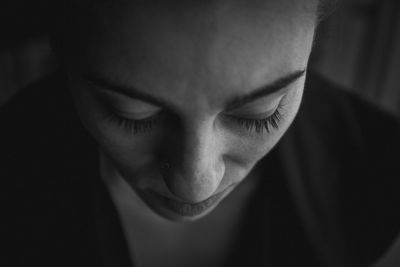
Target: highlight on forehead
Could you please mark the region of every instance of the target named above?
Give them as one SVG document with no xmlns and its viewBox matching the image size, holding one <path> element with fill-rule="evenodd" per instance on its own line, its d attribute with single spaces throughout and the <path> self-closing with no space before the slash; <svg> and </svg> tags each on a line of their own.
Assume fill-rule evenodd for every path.
<svg viewBox="0 0 400 267">
<path fill-rule="evenodd" d="M 294 5 L 302 5 L 306 11 L 314 13 L 317 11 L 326 13 L 332 3 L 338 0 L 248 0 L 196 0 L 192 1 L 178 0 L 68 0 L 60 0 L 58 1 L 51 1 L 51 5 L 56 9 L 56 12 L 51 12 L 54 14 L 53 19 L 62 23 L 80 24 L 82 21 L 89 22 L 90 17 L 96 14 L 103 19 L 107 16 L 121 12 L 128 11 L 133 5 L 139 8 L 144 7 L 165 12 L 172 12 L 194 10 L 207 9 L 207 11 L 211 11 L 215 8 L 223 6 L 234 6 L 246 9 L 250 9 L 254 6 L 254 10 L 276 6 L 279 4 L 289 11 Z M 315 14 L 315 18 L 322 16 Z M 314 6 L 318 6 L 318 8 L 309 8 Z"/>
<path fill-rule="evenodd" d="M 160 7 L 167 7 L 170 9 L 180 8 L 179 9 L 185 8 L 210 7 L 220 5 L 230 5 L 251 6 L 267 6 L 275 3 L 283 3 L 283 0 L 196 0 L 192 1 L 182 0 L 68 0 L 61 0 L 57 1 L 51 1 L 54 6 L 59 7 L 59 9 L 69 10 L 71 12 L 75 12 L 85 10 L 98 10 L 104 8 L 118 9 L 128 5 L 133 5 L 153 7 L 155 8 Z M 286 1 L 294 3 L 298 1 L 303 1 L 301 4 L 305 6 L 310 3 L 314 3 L 318 2 L 319 10 L 322 11 L 328 9 L 332 2 L 337 2 L 337 0 L 288 0 Z"/>
<path fill-rule="evenodd" d="M 284 12 L 290 18 L 295 6 L 300 7 L 310 17 L 312 24 L 319 17 L 316 13 L 317 2 L 321 11 L 326 9 L 327 3 L 336 0 L 231 0 L 195 0 L 191 1 L 183 0 L 58 0 L 51 4 L 57 8 L 57 12 L 53 12 L 52 23 L 49 23 L 52 40 L 55 45 L 61 47 L 71 40 L 80 41 L 103 30 L 101 25 L 106 26 L 110 23 L 108 18 L 113 17 L 120 18 L 124 12 L 127 18 L 134 15 L 129 13 L 136 8 L 144 8 L 144 13 L 140 11 L 136 13 L 145 17 L 147 11 L 177 18 L 183 14 L 190 20 L 194 20 L 196 17 L 205 20 L 204 16 L 213 14 L 217 8 L 221 9 L 234 7 L 242 12 L 247 11 L 241 15 L 256 17 L 251 15 L 253 11 L 257 13 L 271 9 L 279 8 L 279 12 L 271 11 L 270 13 L 281 17 Z M 269 19 L 265 15 L 257 17 Z M 215 17 L 220 17 L 216 13 Z M 202 25 L 202 21 L 198 22 Z"/>
</svg>

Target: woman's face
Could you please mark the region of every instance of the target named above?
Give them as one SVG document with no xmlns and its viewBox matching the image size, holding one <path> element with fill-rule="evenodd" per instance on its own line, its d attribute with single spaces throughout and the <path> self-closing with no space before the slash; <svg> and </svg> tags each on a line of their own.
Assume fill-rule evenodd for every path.
<svg viewBox="0 0 400 267">
<path fill-rule="evenodd" d="M 314 35 L 316 2 L 309 0 L 288 0 L 270 1 L 260 0 L 208 1 L 174 4 L 155 1 L 151 4 L 130 0 L 118 6 L 92 8 L 89 13 L 88 25 L 82 25 L 83 39 L 70 39 L 71 49 L 66 61 L 70 84 L 79 113 L 84 124 L 96 140 L 115 171 L 130 185 L 149 207 L 162 216 L 177 221 L 197 219 L 208 213 L 244 179 L 256 163 L 271 150 L 288 128 L 295 116 L 301 101 L 305 78 L 305 73 Z"/>
</svg>

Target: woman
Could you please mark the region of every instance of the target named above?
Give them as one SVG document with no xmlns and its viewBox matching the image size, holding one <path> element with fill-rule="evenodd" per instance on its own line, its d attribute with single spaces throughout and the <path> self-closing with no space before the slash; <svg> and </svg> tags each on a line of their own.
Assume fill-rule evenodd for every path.
<svg viewBox="0 0 400 267">
<path fill-rule="evenodd" d="M 400 201 L 396 189 L 399 169 L 391 152 L 399 148 L 397 120 L 338 90 L 322 80 L 306 73 L 321 3 L 313 0 L 253 1 L 97 1 L 69 2 L 66 16 L 58 15 L 53 44 L 64 70 L 20 95 L 2 110 L 2 176 L 4 180 L 6 242 L 9 248 L 7 264 L 13 266 L 323 266 L 366 266 L 380 259 L 394 241 L 400 220 L 393 210 Z"/>
</svg>

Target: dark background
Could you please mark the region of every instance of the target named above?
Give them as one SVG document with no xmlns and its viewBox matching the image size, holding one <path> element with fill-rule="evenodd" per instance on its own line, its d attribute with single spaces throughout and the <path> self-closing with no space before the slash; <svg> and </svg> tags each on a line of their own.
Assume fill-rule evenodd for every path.
<svg viewBox="0 0 400 267">
<path fill-rule="evenodd" d="M 320 26 L 316 41 L 316 46 L 311 59 L 311 68 L 350 90 L 375 103 L 388 111 L 400 116 L 400 0 L 347 0 L 341 2 L 327 19 Z M 44 15 L 48 10 L 47 6 L 36 1 L 15 0 L 1 6 L 0 13 L 0 106 L 26 85 L 39 79 L 55 68 L 56 64 L 46 35 Z"/>
</svg>

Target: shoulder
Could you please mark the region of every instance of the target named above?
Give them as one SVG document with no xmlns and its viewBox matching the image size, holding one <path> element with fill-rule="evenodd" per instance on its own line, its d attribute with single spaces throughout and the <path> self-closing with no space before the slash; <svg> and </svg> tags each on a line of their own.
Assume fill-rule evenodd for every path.
<svg viewBox="0 0 400 267">
<path fill-rule="evenodd" d="M 57 152 L 63 149 L 64 144 L 68 141 L 65 137 L 68 122 L 70 115 L 68 106 L 67 93 L 61 92 L 66 87 L 62 83 L 62 79 L 57 75 L 52 75 L 44 79 L 23 89 L 9 102 L 0 108 L 0 122 L 2 126 L 2 130 L 0 133 L 0 146 L 2 149 L 0 153 L 0 159 L 1 171 L 3 176 L 15 177 L 19 175 L 30 176 L 43 172 L 45 173 L 56 159 Z"/>
<path fill-rule="evenodd" d="M 307 79 L 304 97 L 303 110 L 309 116 L 322 122 L 323 120 L 327 122 L 328 118 L 335 123 L 339 123 L 341 127 L 344 126 L 347 131 L 351 130 L 351 133 L 360 134 L 357 136 L 353 136 L 363 139 L 367 139 L 378 136 L 378 135 L 393 139 L 400 130 L 400 121 L 399 117 L 389 113 L 381 108 L 365 100 L 354 93 L 349 91 L 318 75 L 311 73 Z M 328 126 L 325 122 L 324 126 Z M 394 131 L 386 131 L 390 129 Z"/>
<path fill-rule="evenodd" d="M 345 183 L 350 184 L 356 181 L 358 185 L 370 182 L 377 183 L 373 186 L 376 193 L 380 185 L 387 187 L 389 183 L 400 186 L 398 179 L 400 172 L 400 166 L 397 162 L 400 155 L 400 118 L 389 113 L 356 95 L 345 90 L 318 76 L 311 75 L 306 85 L 303 105 L 299 113 L 297 131 L 309 135 L 308 140 L 316 145 L 314 149 L 318 151 L 322 157 L 327 156 L 339 169 L 342 165 L 348 171 L 352 164 L 356 172 L 352 178 Z M 385 191 L 391 189 L 385 187 Z"/>
<path fill-rule="evenodd" d="M 71 252 L 71 262 L 74 254 L 86 244 L 83 237 L 90 232 L 86 226 L 90 209 L 89 173 L 94 167 L 94 162 L 96 158 L 95 151 L 75 115 L 63 78 L 58 74 L 54 74 L 24 89 L 19 93 L 8 103 L 0 108 L 0 176 L 2 180 L 1 192 L 2 200 L 1 206 L 2 216 L 0 228 L 7 232 L 2 237 L 1 243 L 7 246 L 8 257 L 10 256 L 6 265 L 23 266 L 29 262 L 54 261 L 52 265 L 62 264 L 56 258 L 67 251 Z M 81 242 L 81 246 L 76 246 L 76 242 Z"/>
<path fill-rule="evenodd" d="M 10 187 L 15 186 L 29 190 L 44 188 L 67 182 L 62 179 L 72 174 L 78 166 L 83 165 L 82 159 L 95 152 L 94 143 L 81 124 L 76 114 L 67 88 L 65 79 L 62 75 L 57 73 L 50 76 L 24 89 L 8 103 L 0 109 L 0 122 L 2 126 L 0 134 L 0 171 L 2 177 L 8 177 L 7 182 Z M 7 195 L 12 195 L 5 185 L 1 187 L 7 190 Z M 94 163 L 90 159 L 86 162 Z"/>
<path fill-rule="evenodd" d="M 31 175 L 36 173 L 35 171 L 45 171 L 51 167 L 51 163 L 63 163 L 74 154 L 79 155 L 74 149 L 78 149 L 85 150 L 87 146 L 79 146 L 90 141 L 74 110 L 72 101 L 66 85 L 66 78 L 60 73 L 53 73 L 47 77 L 23 89 L 9 102 L 0 108 L 0 122 L 2 126 L 2 130 L 0 133 L 0 145 L 2 149 L 0 153 L 2 169 L 6 168 L 8 164 L 24 166 L 14 170 L 29 171 Z"/>
<path fill-rule="evenodd" d="M 368 164 L 363 166 L 367 169 L 380 171 L 376 175 L 393 176 L 399 169 L 395 163 L 399 153 L 400 143 L 400 119 L 356 95 L 345 90 L 325 79 L 312 73 L 307 80 L 302 106 L 299 111 L 297 119 L 293 126 L 293 130 L 303 136 L 303 140 L 307 140 L 307 144 L 315 143 L 314 149 L 319 149 L 321 154 L 331 153 L 332 160 L 339 164 L 349 162 Z"/>
<path fill-rule="evenodd" d="M 329 244 L 346 257 L 352 258 L 355 265 L 370 263 L 382 256 L 394 240 L 400 229 L 400 214 L 397 209 L 400 205 L 399 182 L 400 168 L 398 162 L 400 147 L 400 120 L 395 117 L 324 79 L 311 73 L 307 81 L 302 105 L 295 122 L 282 140 L 282 147 L 286 147 L 286 161 L 292 170 L 289 179 L 299 205 L 303 209 L 309 210 L 306 220 L 314 222 L 320 228 L 317 235 L 323 247 Z"/>
</svg>

